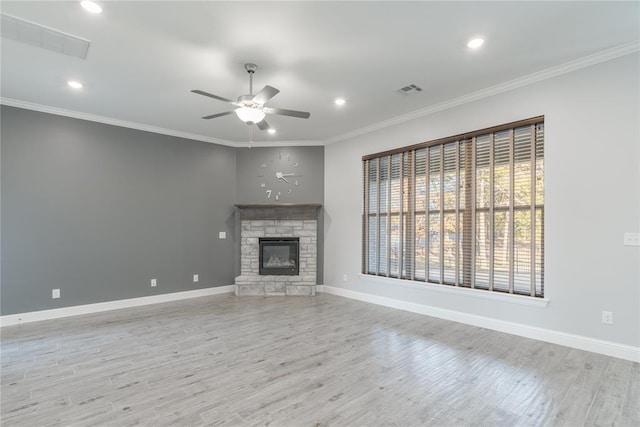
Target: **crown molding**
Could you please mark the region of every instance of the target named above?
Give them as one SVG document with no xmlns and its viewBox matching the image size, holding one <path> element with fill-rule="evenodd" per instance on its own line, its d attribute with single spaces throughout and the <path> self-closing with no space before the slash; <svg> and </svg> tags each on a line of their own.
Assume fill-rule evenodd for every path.
<svg viewBox="0 0 640 427">
<path fill-rule="evenodd" d="M 634 53 L 640 52 L 640 41 L 632 41 L 603 51 L 533 73 L 493 86 L 455 98 L 436 104 L 399 116 L 325 140 L 326 145 L 349 139 L 383 129 L 388 127 L 455 107 L 523 87 L 558 76 Z"/>
<path fill-rule="evenodd" d="M 54 107 L 18 100 L 11 98 L 1 97 L 0 104 L 57 115 L 111 125 L 143 131 L 199 141 L 228 146 L 232 144 L 230 141 L 164 128 L 133 122 L 116 119 L 108 117 Z"/>
<path fill-rule="evenodd" d="M 299 140 L 295 141 L 255 141 L 251 144 L 249 141 L 239 142 L 229 142 L 229 147 L 240 148 L 253 148 L 276 147 L 288 147 L 311 146 L 323 146 L 325 145 L 324 141 L 310 140 Z"/>
<path fill-rule="evenodd" d="M 509 91 L 581 69 L 634 53 L 640 52 L 640 41 L 636 40 L 556 66 L 552 67 L 496 85 L 433 105 L 399 116 L 364 127 L 324 140 L 274 141 L 260 141 L 253 144 L 254 147 L 320 146 L 327 145 L 347 140 L 405 122 Z M 246 148 L 250 146 L 249 141 L 237 142 L 127 121 L 91 114 L 2 97 L 0 104 L 74 118 L 182 138 L 237 148 Z"/>
<path fill-rule="evenodd" d="M 143 131 L 210 143 L 237 148 L 250 148 L 249 141 L 237 142 L 195 134 L 133 122 L 125 121 L 104 116 L 96 115 L 39 104 L 18 100 L 11 98 L 1 97 L 0 104 L 20 108 L 73 118 L 95 122 Z M 298 141 L 262 141 L 254 142 L 252 147 L 277 147 L 300 146 L 320 146 L 324 145 L 324 141 L 303 140 Z"/>
</svg>

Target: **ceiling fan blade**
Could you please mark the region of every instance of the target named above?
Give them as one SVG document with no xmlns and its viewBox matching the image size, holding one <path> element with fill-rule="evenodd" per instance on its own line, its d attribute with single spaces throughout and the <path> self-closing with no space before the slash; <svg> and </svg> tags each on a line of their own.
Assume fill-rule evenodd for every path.
<svg viewBox="0 0 640 427">
<path fill-rule="evenodd" d="M 306 119 L 310 117 L 310 113 L 301 111 L 283 109 L 279 108 L 265 107 L 261 110 L 268 114 L 274 114 L 302 118 Z"/>
<path fill-rule="evenodd" d="M 197 94 L 209 97 L 225 102 L 232 103 L 233 101 L 229 99 L 212 94 L 204 91 L 198 90 L 193 90 L 190 92 Z"/>
<path fill-rule="evenodd" d="M 271 86 L 267 85 L 259 92 L 253 97 L 252 101 L 254 102 L 262 105 L 277 94 L 279 93 L 279 90 Z"/>
<path fill-rule="evenodd" d="M 264 120 L 264 119 L 257 123 L 256 124 L 260 130 L 266 130 L 270 129 L 270 127 L 268 123 Z"/>
<path fill-rule="evenodd" d="M 228 112 L 219 113 L 207 116 L 202 117 L 202 119 L 211 119 L 228 115 L 229 115 L 235 112 L 233 111 L 226 111 Z"/>
</svg>

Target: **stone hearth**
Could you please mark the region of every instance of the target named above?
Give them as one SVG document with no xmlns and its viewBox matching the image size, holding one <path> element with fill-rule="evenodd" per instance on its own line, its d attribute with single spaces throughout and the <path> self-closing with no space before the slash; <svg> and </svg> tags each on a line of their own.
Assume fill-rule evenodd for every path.
<svg viewBox="0 0 640 427">
<path fill-rule="evenodd" d="M 235 278 L 236 295 L 244 296 L 300 295 L 305 296 L 315 296 L 317 277 L 317 217 L 319 204 L 279 204 L 277 205 L 236 205 L 240 215 L 241 225 L 241 275 Z M 259 241 L 260 237 L 299 237 L 299 275 L 259 275 Z"/>
</svg>

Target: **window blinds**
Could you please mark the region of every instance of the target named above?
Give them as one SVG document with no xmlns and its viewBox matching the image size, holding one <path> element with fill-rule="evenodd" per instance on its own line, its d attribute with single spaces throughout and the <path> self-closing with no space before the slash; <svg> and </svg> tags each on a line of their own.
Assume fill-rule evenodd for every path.
<svg viewBox="0 0 640 427">
<path fill-rule="evenodd" d="M 364 189 L 362 271 L 367 274 L 539 297 L 543 297 L 544 249 L 544 117 L 530 119 L 417 145 L 363 157 Z"/>
</svg>

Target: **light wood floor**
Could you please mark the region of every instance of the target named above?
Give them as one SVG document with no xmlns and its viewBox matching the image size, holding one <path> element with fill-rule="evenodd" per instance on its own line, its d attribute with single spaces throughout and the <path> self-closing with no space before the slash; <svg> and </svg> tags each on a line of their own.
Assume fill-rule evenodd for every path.
<svg viewBox="0 0 640 427">
<path fill-rule="evenodd" d="M 640 426 L 640 364 L 333 296 L 322 293 L 315 297 L 239 297 L 224 295 L 2 328 L 1 420 L 2 426 L 73 425 L 235 425 L 330 426 L 495 425 L 609 425 Z"/>
</svg>

